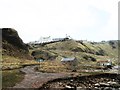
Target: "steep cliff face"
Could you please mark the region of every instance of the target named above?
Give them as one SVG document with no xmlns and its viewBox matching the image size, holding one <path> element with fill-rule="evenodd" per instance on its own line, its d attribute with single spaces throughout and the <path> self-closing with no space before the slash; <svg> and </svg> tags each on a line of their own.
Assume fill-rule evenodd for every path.
<svg viewBox="0 0 120 90">
<path fill-rule="evenodd" d="M 2 29 L 2 54 L 4 55 L 15 56 L 13 57 L 24 58 L 29 59 L 32 57 L 29 55 L 29 51 L 27 46 L 22 40 L 19 36 L 16 30 L 9 28 L 4 28 L 0 29 L 1 31 Z"/>
</svg>

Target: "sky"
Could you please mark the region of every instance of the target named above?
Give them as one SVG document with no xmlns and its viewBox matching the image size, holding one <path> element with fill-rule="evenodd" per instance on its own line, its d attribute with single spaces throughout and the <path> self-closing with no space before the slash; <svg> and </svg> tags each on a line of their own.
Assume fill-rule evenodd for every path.
<svg viewBox="0 0 120 90">
<path fill-rule="evenodd" d="M 0 0 L 0 28 L 13 28 L 18 31 L 19 36 L 20 36 L 25 43 L 32 41 L 39 40 L 40 37 L 46 37 L 50 36 L 53 38 L 61 38 L 66 36 L 66 34 L 71 36 L 73 39 L 80 40 L 96 41 L 100 41 L 105 40 L 105 41 L 110 40 L 117 40 L 118 38 L 118 1 L 120 1 L 120 0 Z"/>
</svg>

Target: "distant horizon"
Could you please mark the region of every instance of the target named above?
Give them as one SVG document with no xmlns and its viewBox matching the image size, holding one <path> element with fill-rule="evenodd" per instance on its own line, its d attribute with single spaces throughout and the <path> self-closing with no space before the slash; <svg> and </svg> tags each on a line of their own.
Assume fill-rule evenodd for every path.
<svg viewBox="0 0 120 90">
<path fill-rule="evenodd" d="M 1 21 L 0 23 L 1 27 L 9 27 L 13 28 L 18 31 L 19 35 L 25 43 L 27 43 L 31 41 L 39 40 L 41 36 L 42 37 L 46 37 L 51 36 L 55 38 L 60 38 L 65 37 L 66 34 L 71 36 L 73 39 L 80 40 L 85 40 L 99 42 L 105 40 L 103 41 L 114 40 L 118 40 L 118 3 L 120 0 L 0 0 L 0 7 L 1 15 L 0 19 Z"/>
<path fill-rule="evenodd" d="M 82 41 L 95 42 L 101 42 L 106 41 L 104 42 L 111 41 L 117 41 L 119 39 L 114 39 L 106 40 L 96 41 L 84 39 L 78 39 L 70 38 L 77 41 L 83 40 Z M 36 40 L 25 42 L 24 41 L 21 37 L 20 37 L 24 43 L 28 43 L 38 41 L 40 40 L 40 38 Z M 66 38 L 64 37 L 54 37 L 50 39 L 61 38 Z"/>
<path fill-rule="evenodd" d="M 104 42 L 109 41 L 117 40 L 116 41 L 119 39 L 109 39 L 105 40 L 107 39 L 102 40 L 98 40 L 94 41 L 96 40 L 83 39 L 79 39 L 72 37 L 69 35 L 73 40 L 79 40 L 77 41 L 81 40 L 85 41 L 84 40 L 92 42 L 99 42 L 106 41 Z M 24 43 L 31 43 L 29 42 L 39 41 L 41 37 L 45 38 L 43 37 L 50 37 L 48 36 L 41 36 L 37 39 L 34 39 L 33 41 L 33 39 L 29 41 L 25 42 L 24 38 L 22 38 L 17 30 L 15 29 L 18 33 L 19 37 L 23 40 Z M 59 36 L 55 37 L 49 36 L 52 38 L 50 39 L 59 38 L 65 38 L 65 37 L 66 33 L 63 37 L 57 37 Z"/>
<path fill-rule="evenodd" d="M 24 43 L 28 43 L 40 40 L 41 37 L 49 37 L 50 36 L 52 38 L 50 39 L 58 38 L 65 38 L 66 37 L 66 33 L 63 37 L 62 36 L 58 37 L 60 36 L 52 37 L 54 36 L 47 35 L 49 36 L 39 36 L 39 38 L 37 38 L 33 40 L 33 39 L 26 42 L 22 36 L 21 38 L 22 34 L 21 36 L 18 31 L 15 29 L 18 33 L 20 37 L 23 41 Z M 97 42 L 108 41 L 119 40 L 117 39 L 109 39 L 97 40 L 84 39 L 80 39 L 72 37 L 70 36 L 72 35 L 67 35 L 69 36 L 74 40 L 84 40 L 92 42 Z"/>
</svg>

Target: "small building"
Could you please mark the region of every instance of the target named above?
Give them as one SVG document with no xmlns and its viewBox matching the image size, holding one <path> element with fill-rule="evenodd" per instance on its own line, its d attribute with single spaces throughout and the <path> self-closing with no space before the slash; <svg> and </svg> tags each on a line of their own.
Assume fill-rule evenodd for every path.
<svg viewBox="0 0 120 90">
<path fill-rule="evenodd" d="M 108 68 L 112 68 L 112 62 L 107 60 L 100 60 L 102 61 L 97 61 L 97 65 L 102 66 Z"/>
<path fill-rule="evenodd" d="M 76 71 L 77 66 L 78 62 L 77 64 L 77 59 L 74 57 L 68 57 L 66 58 L 62 58 L 61 60 L 62 64 L 66 65 L 68 68 L 69 69 L 73 71 Z"/>
<path fill-rule="evenodd" d="M 71 57 L 67 58 L 63 58 L 62 57 L 61 62 L 68 62 L 75 61 L 77 59 L 74 57 L 69 58 Z"/>
</svg>

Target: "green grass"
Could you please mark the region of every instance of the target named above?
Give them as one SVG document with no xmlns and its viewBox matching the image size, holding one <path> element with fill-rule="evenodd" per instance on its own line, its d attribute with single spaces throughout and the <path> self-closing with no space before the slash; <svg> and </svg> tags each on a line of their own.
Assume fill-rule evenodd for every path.
<svg viewBox="0 0 120 90">
<path fill-rule="evenodd" d="M 24 74 L 22 73 L 17 69 L 15 70 L 8 70 L 2 71 L 2 88 L 5 88 L 12 87 L 17 83 L 23 80 L 24 78 Z"/>
<path fill-rule="evenodd" d="M 91 75 L 102 74 L 106 72 L 98 71 L 100 72 L 81 72 L 78 74 L 83 75 Z"/>
<path fill-rule="evenodd" d="M 40 64 L 38 62 L 34 60 L 20 59 L 15 57 L 7 56 L 2 56 L 2 70 L 7 70 L 18 69 L 24 66 L 31 65 L 35 65 Z"/>
</svg>

